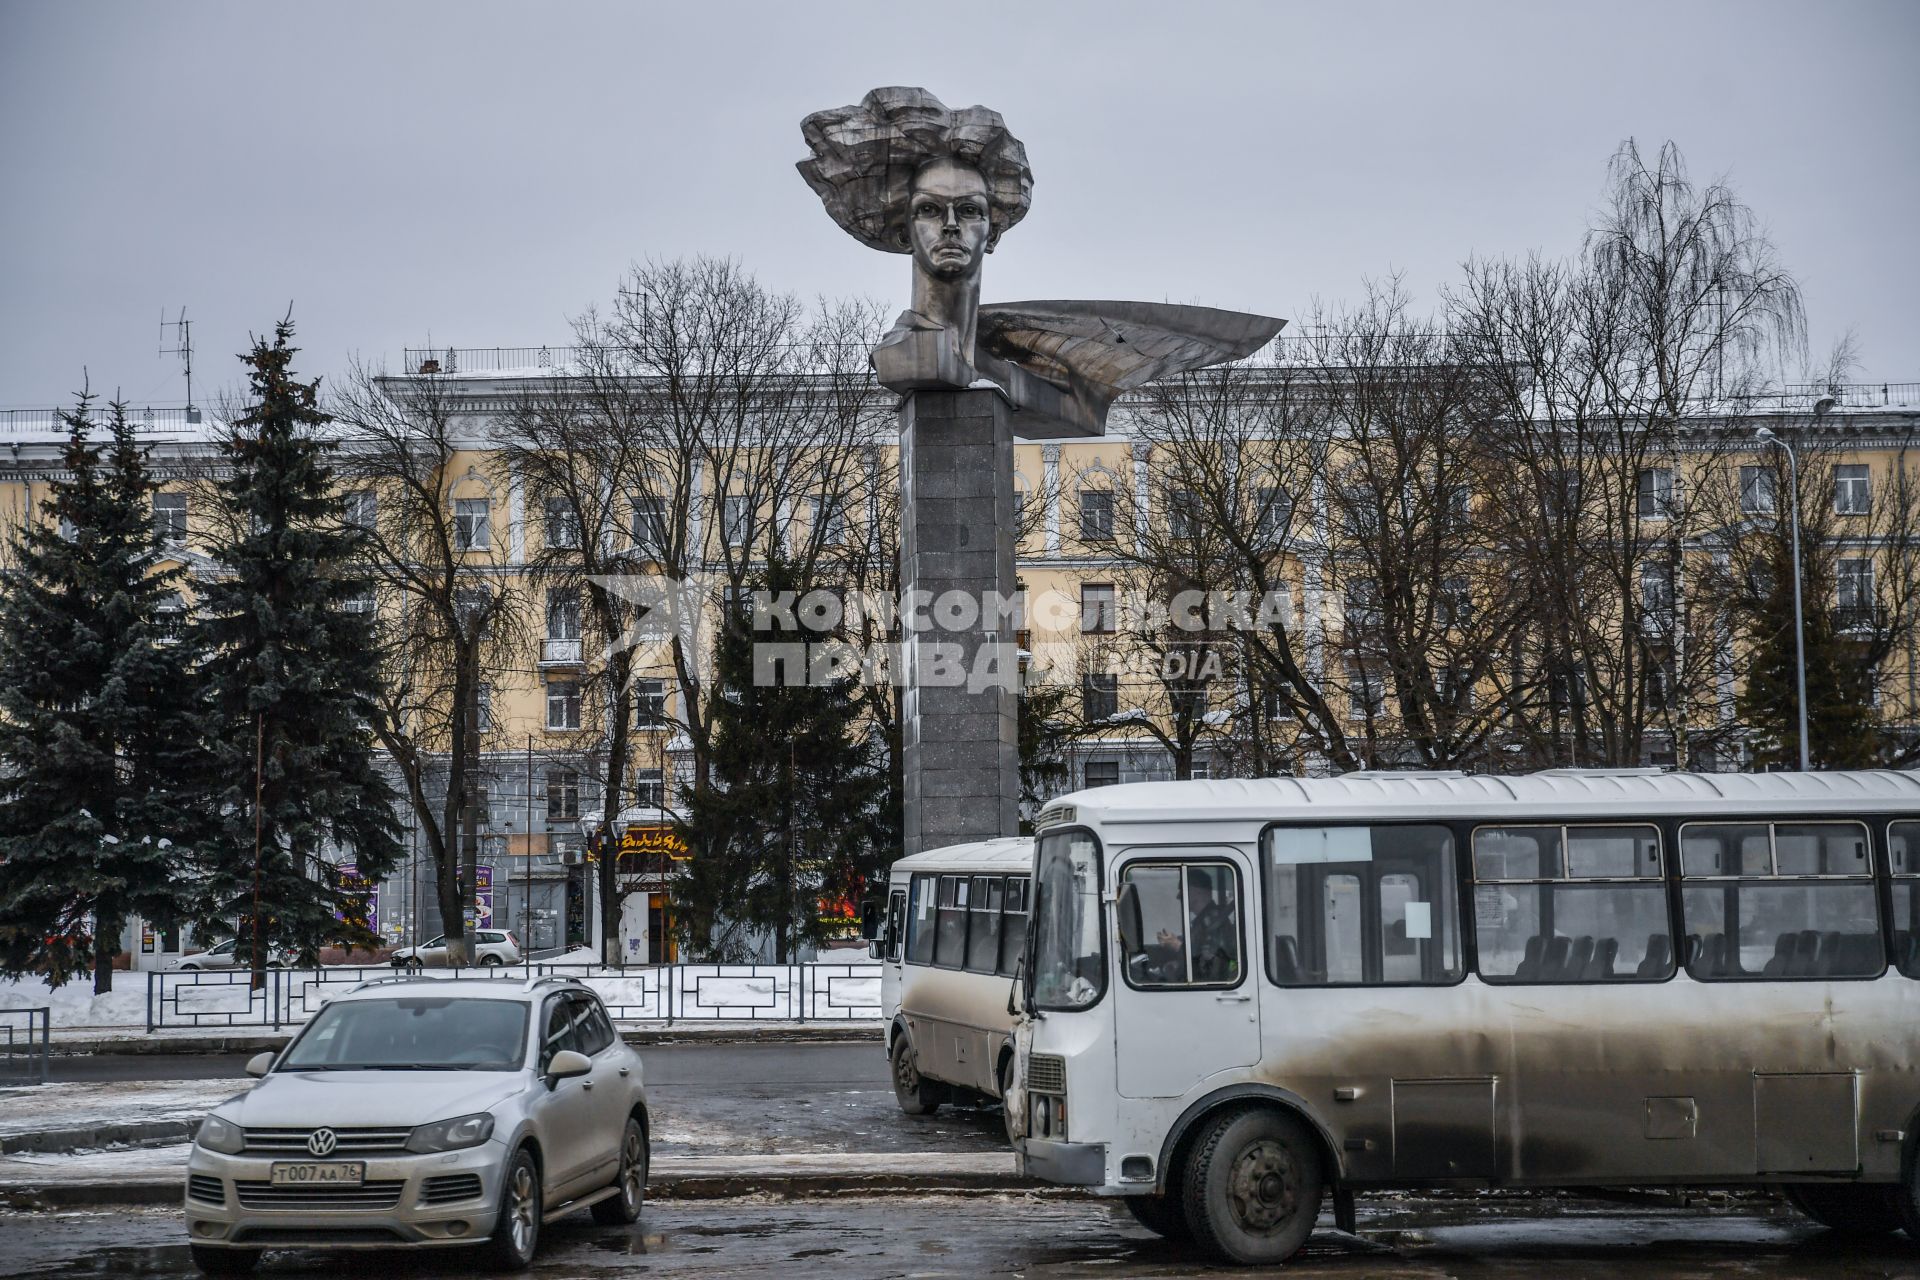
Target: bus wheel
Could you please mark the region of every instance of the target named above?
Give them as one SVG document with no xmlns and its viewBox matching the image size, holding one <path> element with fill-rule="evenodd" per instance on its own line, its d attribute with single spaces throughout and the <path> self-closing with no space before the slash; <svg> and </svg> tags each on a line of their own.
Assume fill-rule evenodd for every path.
<svg viewBox="0 0 1920 1280">
<path fill-rule="evenodd" d="M 1012 1088 L 1014 1063 L 1010 1054 L 1003 1059 L 998 1074 L 999 1098 L 1003 1114 L 1003 1130 L 1010 1147 L 1015 1144 L 1014 1116 L 1009 1096 Z"/>
<path fill-rule="evenodd" d="M 910 1115 L 931 1115 L 945 1099 L 945 1092 L 942 1086 L 921 1076 L 917 1068 L 909 1040 L 903 1035 L 896 1040 L 892 1056 L 892 1079 L 897 1101 L 903 1112 Z"/>
<path fill-rule="evenodd" d="M 1185 1241 L 1193 1238 L 1178 1194 L 1170 1193 L 1166 1195 L 1142 1195 L 1125 1197 L 1126 1206 L 1136 1221 L 1151 1232 L 1172 1241 Z"/>
<path fill-rule="evenodd" d="M 1902 1220 L 1897 1199 L 1900 1188 L 1880 1185 L 1787 1184 L 1781 1189 L 1789 1203 L 1801 1213 L 1835 1233 L 1853 1236 L 1883 1235 L 1901 1229 Z"/>
<path fill-rule="evenodd" d="M 1282 1263 L 1304 1245 L 1317 1219 L 1325 1179 L 1316 1139 L 1299 1119 L 1274 1109 L 1256 1108 L 1227 1113 L 1214 1121 L 1194 1145 L 1183 1181 L 1184 1213 L 1198 1245 L 1218 1258 L 1244 1265 Z"/>
</svg>

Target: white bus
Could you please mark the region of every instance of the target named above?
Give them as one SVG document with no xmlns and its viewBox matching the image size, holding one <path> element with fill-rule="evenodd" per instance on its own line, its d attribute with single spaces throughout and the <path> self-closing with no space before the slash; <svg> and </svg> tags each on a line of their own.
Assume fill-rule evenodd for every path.
<svg viewBox="0 0 1920 1280">
<path fill-rule="evenodd" d="M 1034 848 L 1031 838 L 1015 837 L 947 847 L 904 857 L 891 868 L 887 903 L 872 951 L 882 962 L 882 998 L 887 1025 L 886 1040 L 896 1095 L 904 1112 L 928 1115 L 957 1091 L 999 1099 L 1012 1073 L 1013 975 L 1026 944 L 1029 883 Z"/>
<path fill-rule="evenodd" d="M 1053 800 L 1041 814 L 1011 1122 L 1027 1174 L 1125 1199 L 1143 1224 L 1232 1262 L 1275 1263 L 1302 1245 L 1329 1190 L 1337 1223 L 1352 1229 L 1354 1193 L 1391 1187 L 1777 1184 L 1804 1213 L 1839 1230 L 1920 1232 L 1920 775 L 1902 772 L 1695 776 L 1647 770 L 1557 770 L 1521 777 L 1368 773 L 1335 778 L 1140 784 L 1085 791 Z"/>
</svg>

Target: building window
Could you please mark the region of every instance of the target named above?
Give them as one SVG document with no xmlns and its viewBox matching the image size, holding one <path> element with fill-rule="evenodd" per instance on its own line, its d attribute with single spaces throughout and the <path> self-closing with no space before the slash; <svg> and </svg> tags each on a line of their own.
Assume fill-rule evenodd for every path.
<svg viewBox="0 0 1920 1280">
<path fill-rule="evenodd" d="M 155 608 L 154 624 L 158 639 L 163 643 L 173 643 L 179 640 L 185 631 L 188 614 L 183 596 L 176 591 L 163 596 Z"/>
<path fill-rule="evenodd" d="M 666 559 L 667 537 L 667 505 L 663 498 L 655 496 L 640 496 L 633 499 L 631 511 L 631 537 L 634 548 L 642 557 L 658 561 Z"/>
<path fill-rule="evenodd" d="M 1437 689 L 1443 705 L 1458 712 L 1471 711 L 1475 705 L 1475 682 L 1473 668 L 1467 664 L 1455 664 L 1441 667 L 1437 673 Z"/>
<path fill-rule="evenodd" d="M 475 694 L 475 701 L 477 708 L 477 719 L 476 730 L 482 734 L 491 732 L 493 728 L 493 704 L 492 689 L 490 683 L 480 683 Z"/>
<path fill-rule="evenodd" d="M 635 682 L 635 713 L 641 725 L 658 725 L 666 720 L 666 683 L 664 679 L 640 679 Z"/>
<path fill-rule="evenodd" d="M 1356 720 L 1370 720 L 1379 718 L 1384 712 L 1384 684 L 1380 674 L 1371 670 L 1362 663 L 1351 660 L 1347 665 L 1350 718 Z"/>
<path fill-rule="evenodd" d="M 1087 634 L 1112 634 L 1116 631 L 1117 617 L 1115 590 L 1111 584 L 1086 583 L 1081 586 L 1081 632 Z"/>
<path fill-rule="evenodd" d="M 578 730 L 581 726 L 581 698 L 580 685 L 576 680 L 549 681 L 546 687 L 546 701 L 547 707 L 546 728 L 555 731 Z"/>
<path fill-rule="evenodd" d="M 753 500 L 747 495 L 729 495 L 724 499 L 722 513 L 723 537 L 727 547 L 744 547 L 749 544 L 752 534 Z"/>
<path fill-rule="evenodd" d="M 1205 683 L 1169 688 L 1168 697 L 1170 708 L 1176 720 L 1191 724 L 1201 721 L 1208 713 L 1209 689 Z M 1196 662 L 1201 661 L 1201 654 L 1197 651 L 1189 655 Z"/>
<path fill-rule="evenodd" d="M 186 538 L 187 528 L 188 495 L 181 493 L 157 493 L 152 496 L 152 511 L 155 533 L 164 544 L 175 546 L 183 544 Z"/>
<path fill-rule="evenodd" d="M 662 771 L 658 769 L 642 769 L 636 771 L 634 786 L 634 802 L 637 807 L 664 808 L 665 796 Z"/>
<path fill-rule="evenodd" d="M 1843 464 L 1834 466 L 1834 509 L 1836 514 L 1849 515 L 1868 515 L 1871 510 L 1870 468 L 1864 464 Z"/>
<path fill-rule="evenodd" d="M 1213 765 L 1211 761 L 1195 759 L 1189 763 L 1188 780 L 1210 780 L 1213 776 Z"/>
<path fill-rule="evenodd" d="M 1869 558 L 1842 558 L 1837 563 L 1836 587 L 1837 597 L 1837 626 L 1843 630 L 1866 629 L 1875 621 L 1876 600 L 1873 561 Z"/>
<path fill-rule="evenodd" d="M 370 489 L 360 489 L 346 492 L 343 497 L 343 514 L 345 522 L 351 527 L 370 533 L 375 530 L 377 522 L 377 500 L 375 492 Z"/>
<path fill-rule="evenodd" d="M 1544 507 L 1549 517 L 1555 519 L 1568 519 L 1577 518 L 1583 493 L 1583 475 L 1576 469 L 1560 469 L 1550 473 L 1547 479 Z"/>
<path fill-rule="evenodd" d="M 1740 506 L 1743 514 L 1754 515 L 1770 515 L 1776 510 L 1776 477 L 1772 468 L 1764 466 L 1741 466 L 1739 470 Z"/>
<path fill-rule="evenodd" d="M 1201 522 L 1201 506 L 1198 496 L 1190 490 L 1172 490 L 1168 495 L 1169 535 L 1176 539 L 1186 539 L 1194 537 Z"/>
<path fill-rule="evenodd" d="M 363 580 L 349 584 L 341 598 L 340 608 L 344 612 L 352 614 L 372 614 L 375 609 L 375 592 L 373 583 Z"/>
<path fill-rule="evenodd" d="M 844 503 L 837 498 L 827 495 L 818 495 L 809 499 L 809 527 L 819 546 L 843 546 L 847 540 L 847 524 Z"/>
<path fill-rule="evenodd" d="M 1562 667 L 1550 673 L 1548 693 L 1550 706 L 1561 711 L 1571 711 L 1576 704 L 1584 706 L 1586 702 L 1586 685 L 1584 669 L 1577 667 Z"/>
<path fill-rule="evenodd" d="M 1099 541 L 1110 540 L 1113 536 L 1113 496 L 1111 491 L 1102 489 L 1081 490 L 1079 495 L 1080 515 L 1080 537 L 1086 541 Z"/>
<path fill-rule="evenodd" d="M 554 588 L 548 590 L 546 614 L 548 640 L 575 641 L 580 640 L 580 600 L 577 592 L 570 588 Z"/>
<path fill-rule="evenodd" d="M 581 526 L 578 514 L 566 497 L 550 496 L 544 500 L 544 534 L 546 546 L 553 549 L 577 549 L 581 543 Z"/>
<path fill-rule="evenodd" d="M 1465 577 L 1452 577 L 1441 580 L 1437 603 L 1440 624 L 1446 627 L 1464 627 L 1472 624 L 1474 613 L 1473 595 L 1470 580 Z"/>
<path fill-rule="evenodd" d="M 1383 617 L 1377 580 L 1364 578 L 1355 580 L 1348 585 L 1345 595 L 1345 626 L 1349 634 L 1376 630 L 1382 625 Z"/>
<path fill-rule="evenodd" d="M 1641 619 L 1643 631 L 1653 636 L 1666 636 L 1672 632 L 1674 620 L 1675 598 L 1672 566 L 1664 562 L 1652 561 L 1641 564 L 1639 572 L 1641 595 Z"/>
<path fill-rule="evenodd" d="M 1084 787 L 1091 788 L 1117 785 L 1119 781 L 1119 765 L 1117 761 L 1107 760 L 1088 760 L 1084 767 Z"/>
<path fill-rule="evenodd" d="M 455 512 L 454 535 L 455 549 L 461 551 L 490 549 L 490 500 L 486 498 L 461 498 L 454 501 Z"/>
<path fill-rule="evenodd" d="M 580 815 L 580 799 L 579 774 L 573 769 L 548 770 L 546 777 L 546 815 L 549 821 L 562 820 L 577 820 Z"/>
<path fill-rule="evenodd" d="M 1118 714 L 1117 673 L 1088 672 L 1082 679 L 1083 717 L 1090 723 L 1108 720 Z"/>
<path fill-rule="evenodd" d="M 1637 513 L 1640 519 L 1666 519 L 1672 514 L 1674 472 L 1668 468 L 1653 468 L 1639 471 L 1637 478 Z"/>
<path fill-rule="evenodd" d="M 1348 483 L 1338 487 L 1331 499 L 1337 513 L 1339 526 L 1343 535 L 1356 539 L 1367 539 L 1377 534 L 1381 528 L 1380 511 L 1371 489 L 1363 483 Z"/>
<path fill-rule="evenodd" d="M 1284 538 L 1290 521 L 1292 510 L 1291 498 L 1284 489 L 1273 487 L 1263 487 L 1255 490 L 1255 520 L 1256 536 L 1264 542 L 1274 542 Z"/>
<path fill-rule="evenodd" d="M 492 604 L 491 592 L 486 587 L 461 587 L 454 592 L 454 606 L 456 618 L 460 626 L 471 631 L 483 631 L 489 620 Z"/>
</svg>

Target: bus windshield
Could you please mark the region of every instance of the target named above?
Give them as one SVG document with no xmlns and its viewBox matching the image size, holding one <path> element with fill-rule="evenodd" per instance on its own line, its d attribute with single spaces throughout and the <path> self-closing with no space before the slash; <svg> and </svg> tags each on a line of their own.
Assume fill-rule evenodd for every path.
<svg viewBox="0 0 1920 1280">
<path fill-rule="evenodd" d="M 1097 846 L 1092 836 L 1082 831 L 1044 836 L 1039 843 L 1034 884 L 1035 950 L 1032 968 L 1035 1006 L 1042 1010 L 1070 1011 L 1089 1008 L 1099 1001 L 1105 990 L 1104 936 L 1100 908 L 1100 876 Z"/>
</svg>

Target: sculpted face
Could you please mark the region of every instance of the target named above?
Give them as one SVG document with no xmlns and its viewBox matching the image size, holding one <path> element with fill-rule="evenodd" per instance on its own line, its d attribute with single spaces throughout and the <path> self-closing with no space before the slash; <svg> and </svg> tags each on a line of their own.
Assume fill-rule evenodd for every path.
<svg viewBox="0 0 1920 1280">
<path fill-rule="evenodd" d="M 942 280 L 958 280 L 977 275 L 990 235 L 988 188 L 984 177 L 975 169 L 944 159 L 930 162 L 915 175 L 909 203 L 909 234 L 913 259 L 925 273 Z"/>
</svg>

